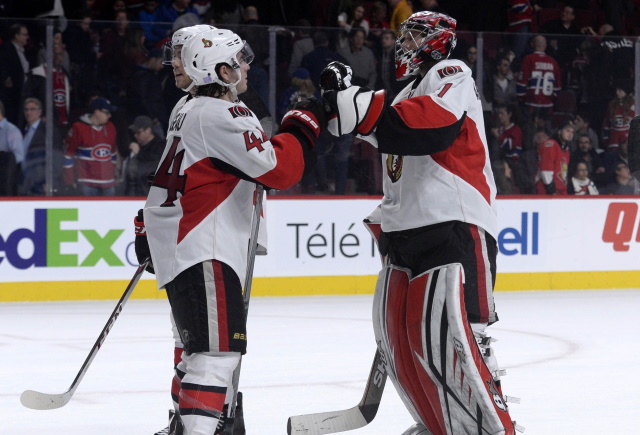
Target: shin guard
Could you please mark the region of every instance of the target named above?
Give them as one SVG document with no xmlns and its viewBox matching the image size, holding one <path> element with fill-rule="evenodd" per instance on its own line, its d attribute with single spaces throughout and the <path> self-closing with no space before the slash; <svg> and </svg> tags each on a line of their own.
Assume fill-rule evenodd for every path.
<svg viewBox="0 0 640 435">
<path fill-rule="evenodd" d="M 185 428 L 185 433 L 208 435 L 222 433 L 229 403 L 234 394 L 232 382 L 233 373 L 240 361 L 240 353 L 196 353 L 189 355 L 183 354 L 183 360 L 177 368 L 184 368 L 185 375 L 182 379 L 179 400 L 180 415 Z"/>
<path fill-rule="evenodd" d="M 483 358 L 465 311 L 462 266 L 456 263 L 432 269 L 411 280 L 408 292 L 407 325 L 412 356 L 418 376 L 409 381 L 421 384 L 432 407 L 440 409 L 436 416 L 442 416 L 443 420 L 432 421 L 432 416 L 421 413 L 422 421 L 434 435 L 447 434 L 496 434 L 513 435 L 515 431 L 506 403 L 497 387 L 494 379 Z"/>
</svg>

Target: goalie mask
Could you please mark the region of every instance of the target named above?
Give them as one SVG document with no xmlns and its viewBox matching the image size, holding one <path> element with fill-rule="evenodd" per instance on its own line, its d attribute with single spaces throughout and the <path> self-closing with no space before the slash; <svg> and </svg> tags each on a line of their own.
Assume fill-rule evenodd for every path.
<svg viewBox="0 0 640 435">
<path fill-rule="evenodd" d="M 184 45 L 181 53 L 183 66 L 188 76 L 192 79 L 195 86 L 203 86 L 216 83 L 222 86 L 229 87 L 234 99 L 238 97 L 236 87 L 242 78 L 240 66 L 244 63 L 250 64 L 255 57 L 249 44 L 232 31 L 224 29 L 215 29 L 200 33 L 191 39 Z M 219 64 L 226 64 L 238 72 L 238 80 L 232 83 L 227 83 L 221 80 L 216 70 Z"/>
<path fill-rule="evenodd" d="M 439 61 L 448 58 L 451 52 L 456 47 L 456 38 L 455 34 L 456 20 L 446 15 L 433 12 L 426 11 L 414 13 L 402 23 L 396 43 L 395 61 L 396 65 L 396 80 L 403 80 L 418 73 L 422 64 L 427 60 Z"/>
</svg>

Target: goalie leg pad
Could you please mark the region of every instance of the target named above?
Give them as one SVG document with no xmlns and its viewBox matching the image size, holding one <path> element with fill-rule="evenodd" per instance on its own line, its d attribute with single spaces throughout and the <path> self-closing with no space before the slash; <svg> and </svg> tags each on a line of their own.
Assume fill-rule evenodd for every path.
<svg viewBox="0 0 640 435">
<path fill-rule="evenodd" d="M 417 380 L 418 376 L 409 342 L 409 334 L 407 330 L 407 308 L 410 304 L 408 299 L 410 271 L 395 266 L 387 266 L 380 272 L 374 296 L 373 313 L 375 337 L 380 351 L 384 358 L 386 371 L 398 392 L 400 397 L 416 422 L 428 420 L 433 422 L 438 429 L 432 433 L 436 435 L 442 435 L 444 425 L 442 413 L 439 407 L 433 407 L 428 399 L 427 395 L 439 394 L 435 385 L 427 392 Z"/>
<path fill-rule="evenodd" d="M 444 418 L 445 432 L 438 432 L 427 415 L 423 421 L 426 427 L 436 435 L 443 433 L 448 435 L 482 433 L 513 435 L 515 430 L 505 402 L 484 360 L 469 322 L 465 308 L 463 285 L 464 278 L 462 264 L 454 263 L 432 269 L 411 280 L 408 293 L 407 328 L 409 332 L 409 342 L 420 382 L 426 391 L 432 392 L 435 385 L 438 394 L 427 394 L 433 405 L 439 407 Z"/>
</svg>

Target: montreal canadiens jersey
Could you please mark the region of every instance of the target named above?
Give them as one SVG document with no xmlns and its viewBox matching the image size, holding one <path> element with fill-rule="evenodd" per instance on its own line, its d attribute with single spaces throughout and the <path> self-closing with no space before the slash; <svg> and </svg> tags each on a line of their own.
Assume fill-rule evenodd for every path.
<svg viewBox="0 0 640 435">
<path fill-rule="evenodd" d="M 400 92 L 377 124 L 374 141 L 382 154 L 383 178 L 382 228 L 385 232 L 405 230 L 455 220 L 477 225 L 495 237 L 497 236 L 496 189 L 487 147 L 481 103 L 470 70 L 463 62 L 456 60 L 445 60 L 434 65 L 415 87 L 415 80 Z"/>
<path fill-rule="evenodd" d="M 516 86 L 516 93 L 519 97 L 523 98 L 526 105 L 533 107 L 543 107 L 548 108 L 553 107 L 556 94 L 561 90 L 561 71 L 559 66 L 555 59 L 543 52 L 536 51 L 524 57 Z"/>
<path fill-rule="evenodd" d="M 184 97 L 176 106 L 171 116 L 166 145 L 145 205 L 144 215 L 150 249 L 159 289 L 163 287 L 185 269 L 204 260 L 215 259 L 230 265 L 243 283 L 246 273 L 248 243 L 250 236 L 255 187 L 255 180 L 267 186 L 279 189 L 287 188 L 300 180 L 304 166 L 300 143 L 290 134 L 280 134 L 269 140 L 264 133 L 256 116 L 242 103 L 207 97 L 189 98 Z"/>
</svg>

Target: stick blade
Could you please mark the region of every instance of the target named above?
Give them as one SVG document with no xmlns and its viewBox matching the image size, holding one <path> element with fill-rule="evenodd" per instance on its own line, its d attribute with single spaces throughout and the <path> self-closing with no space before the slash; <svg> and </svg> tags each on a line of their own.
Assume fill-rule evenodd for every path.
<svg viewBox="0 0 640 435">
<path fill-rule="evenodd" d="M 288 419 L 287 428 L 288 435 L 321 435 L 354 430 L 366 426 L 369 422 L 362 413 L 359 407 L 357 407 L 342 411 L 330 412 L 293 416 Z"/>
<path fill-rule="evenodd" d="M 26 390 L 21 394 L 20 399 L 22 405 L 28 408 L 36 410 L 50 410 L 60 408 L 64 406 L 69 402 L 71 395 L 67 393 L 59 394 L 48 394 L 30 390 Z"/>
</svg>

